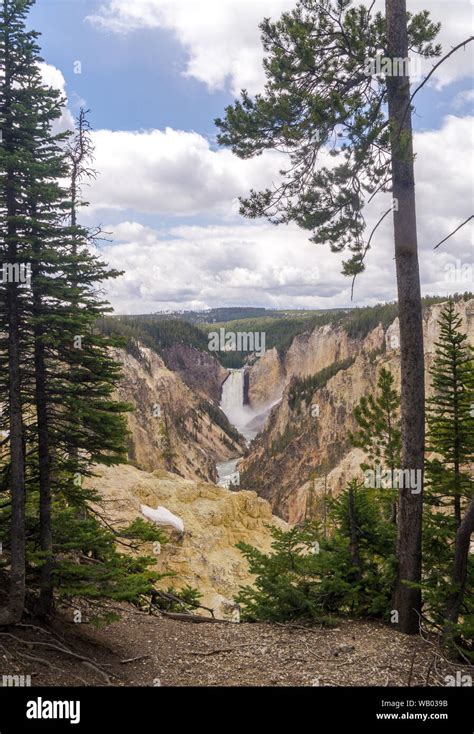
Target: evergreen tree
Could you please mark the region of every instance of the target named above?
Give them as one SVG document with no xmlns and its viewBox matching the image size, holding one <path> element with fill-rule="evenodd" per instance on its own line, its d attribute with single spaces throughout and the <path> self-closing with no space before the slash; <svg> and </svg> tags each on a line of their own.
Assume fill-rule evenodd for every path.
<svg viewBox="0 0 474 734">
<path fill-rule="evenodd" d="M 129 406 L 113 401 L 113 393 L 121 372 L 111 350 L 118 342 L 97 332 L 96 322 L 112 309 L 100 297 L 101 283 L 118 276 L 93 254 L 95 233 L 78 226 L 76 212 L 80 202 L 80 179 L 84 158 L 71 165 L 70 147 L 63 146 L 69 134 L 53 135 L 51 126 L 60 115 L 63 101 L 58 93 L 42 84 L 39 69 L 38 33 L 25 31 L 25 19 L 33 0 L 2 0 L 0 35 L 2 84 L 1 115 L 4 143 L 1 148 L 0 202 L 3 258 L 10 268 L 28 265 L 30 276 L 25 284 L 10 276 L 0 289 L 0 359 L 8 368 L 1 387 L 7 397 L 1 420 L 9 441 L 2 446 L 0 487 L 7 500 L 0 505 L 0 527 L 3 540 L 9 527 L 10 540 L 5 540 L 1 566 L 10 565 L 10 602 L 0 614 L 0 625 L 18 622 L 23 612 L 26 573 L 29 593 L 39 596 L 37 612 L 43 615 L 51 612 L 55 585 L 62 584 L 61 595 L 73 595 L 81 586 L 83 596 L 131 594 L 130 590 L 149 588 L 155 575 L 147 571 L 151 559 L 122 560 L 114 550 L 114 533 L 98 521 L 95 508 L 100 496 L 84 487 L 83 480 L 93 475 L 95 464 L 113 464 L 126 459 L 126 425 L 123 413 Z M 60 182 L 70 174 L 72 183 L 68 188 Z M 78 144 L 84 144 L 84 118 Z M 91 563 L 103 570 L 91 572 Z M 136 537 L 144 535 L 141 527 Z"/>
<path fill-rule="evenodd" d="M 354 414 L 358 427 L 355 433 L 350 434 L 350 438 L 353 445 L 364 450 L 370 463 L 363 463 L 360 468 L 375 470 L 377 466 L 390 471 L 392 476 L 392 488 L 394 484 L 395 472 L 400 466 L 401 437 L 399 409 L 400 405 L 400 398 L 398 393 L 394 388 L 394 377 L 388 370 L 382 368 L 377 382 L 378 394 L 364 396 L 354 410 Z M 396 497 L 392 497 L 391 519 L 395 524 L 397 515 L 397 506 Z"/>
<path fill-rule="evenodd" d="M 333 529 L 328 538 L 324 537 L 324 528 L 314 522 L 288 530 L 272 529 L 273 540 L 271 553 L 266 554 L 243 542 L 237 545 L 248 561 L 250 572 L 256 576 L 255 585 L 241 588 L 237 601 L 242 604 L 245 618 L 252 620 L 279 621 L 301 618 L 314 619 L 324 623 L 330 621 L 331 616 L 346 614 L 388 618 L 391 610 L 391 593 L 394 575 L 393 536 L 386 532 L 387 523 L 382 519 L 371 492 L 352 481 L 336 500 L 331 501 L 329 515 Z"/>
<path fill-rule="evenodd" d="M 474 423 L 472 412 L 474 401 L 474 382 L 473 349 L 467 342 L 467 335 L 462 332 L 462 320 L 456 309 L 454 302 L 450 300 L 441 312 L 439 320 L 440 330 L 439 340 L 436 344 L 436 357 L 430 372 L 432 378 L 433 396 L 427 400 L 428 450 L 436 456 L 427 462 L 427 472 L 429 479 L 429 485 L 435 495 L 444 503 L 448 502 L 452 505 L 456 529 L 460 527 L 462 516 L 462 499 L 472 496 L 474 484 L 469 471 L 469 463 L 474 460 Z"/>
<path fill-rule="evenodd" d="M 440 334 L 436 347 L 436 355 L 431 369 L 433 394 L 427 402 L 428 448 L 430 456 L 426 463 L 427 489 L 424 540 L 424 576 L 425 598 L 433 620 L 452 634 L 456 631 L 465 639 L 474 632 L 474 606 L 471 594 L 466 594 L 467 586 L 474 584 L 474 565 L 469 555 L 470 536 L 474 531 L 474 482 L 470 468 L 474 458 L 474 372 L 473 351 L 462 328 L 462 320 L 453 302 L 449 301 L 439 316 Z M 460 629 L 455 628 L 461 614 L 464 622 Z"/>
<path fill-rule="evenodd" d="M 334 252 L 348 249 L 351 255 L 343 266 L 343 273 L 353 278 L 364 269 L 364 260 L 378 225 L 392 210 L 387 211 L 365 241 L 364 205 L 379 192 L 391 190 L 396 204 L 393 209 L 401 343 L 401 406 L 403 429 L 402 469 L 424 470 L 424 366 L 421 297 L 418 262 L 411 115 L 410 80 L 405 70 L 384 76 L 367 70 L 367 63 L 380 57 L 380 49 L 394 64 L 407 59 L 409 49 L 425 58 L 440 55 L 440 47 L 432 45 L 440 26 L 431 22 L 427 10 L 415 15 L 407 14 L 405 0 L 386 0 L 386 15 L 372 13 L 373 5 L 353 7 L 352 0 L 299 0 L 294 10 L 284 13 L 276 23 L 267 19 L 261 24 L 266 80 L 265 92 L 252 99 L 244 89 L 241 100 L 226 109 L 226 118 L 215 121 L 221 132 L 218 142 L 231 148 L 240 158 L 249 158 L 271 149 L 289 154 L 289 161 L 280 184 L 260 192 L 253 191 L 241 204 L 242 214 L 251 217 L 265 216 L 276 224 L 293 221 L 310 232 L 312 242 L 329 243 Z M 421 531 L 422 495 L 400 490 L 397 598 L 401 630 L 417 634 L 421 596 L 411 583 L 421 578 Z M 322 149 L 327 148 L 334 165 L 320 163 Z"/>
<path fill-rule="evenodd" d="M 9 499 L 2 506 L 10 508 L 10 588 L 7 605 L 0 611 L 0 625 L 18 622 L 23 614 L 25 599 L 25 564 L 26 560 L 25 511 L 25 433 L 22 385 L 24 372 L 28 357 L 25 332 L 22 326 L 29 300 L 28 281 L 31 277 L 29 256 L 28 227 L 28 211 L 23 191 L 24 173 L 32 167 L 29 146 L 24 144 L 26 136 L 32 136 L 31 121 L 27 121 L 29 101 L 27 86 L 31 68 L 29 61 L 34 51 L 37 34 L 24 31 L 25 18 L 32 3 L 25 0 L 2 0 L 0 14 L 0 126 L 2 133 L 0 148 L 0 243 L 2 276 L 0 286 L 0 344 L 2 403 L 2 425 L 5 436 L 2 459 L 2 493 L 8 492 Z"/>
</svg>

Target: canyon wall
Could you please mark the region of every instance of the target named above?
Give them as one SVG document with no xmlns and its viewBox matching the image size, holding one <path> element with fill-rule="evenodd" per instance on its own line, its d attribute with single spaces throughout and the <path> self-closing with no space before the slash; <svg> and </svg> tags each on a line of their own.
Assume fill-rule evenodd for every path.
<svg viewBox="0 0 474 734">
<path fill-rule="evenodd" d="M 343 328 L 326 326 L 296 337 L 282 360 L 274 350 L 269 351 L 251 371 L 249 393 L 252 406 L 260 408 L 268 401 L 279 395 L 283 399 L 272 410 L 262 431 L 253 442 L 245 457 L 239 464 L 241 487 L 253 490 L 269 501 L 275 513 L 292 523 L 302 521 L 308 513 L 310 503 L 323 492 L 338 493 L 350 478 L 356 475 L 363 456 L 359 450 L 351 448 L 348 433 L 355 428 L 354 409 L 363 395 L 374 392 L 380 370 L 383 366 L 394 374 L 397 390 L 399 386 L 398 318 L 388 328 L 376 327 L 362 339 L 351 339 Z M 347 359 L 353 360 L 352 364 L 340 370 L 313 394 L 308 404 L 293 407 L 290 398 L 290 382 L 293 377 L 306 377 Z M 437 322 L 443 304 L 436 304 L 426 310 L 423 318 L 427 384 L 430 391 L 429 369 L 432 364 L 439 328 Z M 471 343 L 474 343 L 474 300 L 456 304 Z"/>
<path fill-rule="evenodd" d="M 146 472 L 161 469 L 169 470 L 189 479 L 217 480 L 215 462 L 228 460 L 242 453 L 244 447 L 243 440 L 228 422 L 225 416 L 208 396 L 216 393 L 218 381 L 227 371 L 218 372 L 214 365 L 210 365 L 211 376 L 197 385 L 199 369 L 190 370 L 188 382 L 195 385 L 194 389 L 185 383 L 179 372 L 171 371 L 160 356 L 152 350 L 137 344 L 133 351 L 117 350 L 116 357 L 122 365 L 123 375 L 117 391 L 117 398 L 131 404 L 134 410 L 127 415 L 130 433 L 129 440 L 129 461 Z M 173 358 L 179 359 L 176 351 Z M 190 359 L 190 355 L 186 353 L 185 358 Z"/>
<path fill-rule="evenodd" d="M 222 384 L 228 375 L 228 371 L 222 367 L 214 355 L 199 350 L 193 347 L 180 344 L 176 344 L 162 350 L 164 362 L 169 369 L 179 375 L 190 389 L 219 405 Z"/>
</svg>

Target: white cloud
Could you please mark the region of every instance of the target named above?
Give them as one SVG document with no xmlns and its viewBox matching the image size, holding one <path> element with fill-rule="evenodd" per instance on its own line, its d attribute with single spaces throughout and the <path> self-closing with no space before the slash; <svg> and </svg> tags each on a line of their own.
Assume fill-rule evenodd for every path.
<svg viewBox="0 0 474 734">
<path fill-rule="evenodd" d="M 132 0 L 104 0 L 98 12 L 88 18 L 97 27 L 124 34 L 142 29 L 163 29 L 172 32 L 189 54 L 185 73 L 206 84 L 211 89 L 221 89 L 229 85 L 235 95 L 244 87 L 252 93 L 261 90 L 264 80 L 262 65 L 262 51 L 258 26 L 264 17 L 278 18 L 282 12 L 295 6 L 295 0 Z M 445 53 L 468 36 L 472 25 L 472 4 L 466 0 L 409 0 L 408 9 L 414 13 L 426 8 L 430 10 L 433 20 L 442 22 L 441 40 Z M 469 45 L 465 51 L 459 51 L 439 68 L 432 79 L 439 88 L 460 78 L 472 75 L 473 54 Z M 377 0 L 376 9 L 383 10 L 384 0 Z M 424 66 L 427 71 L 431 66 L 432 62 L 427 62 Z"/>
<path fill-rule="evenodd" d="M 262 55 L 258 25 L 267 14 L 278 15 L 283 11 L 294 6 L 293 0 L 204 0 L 200 1 L 180 0 L 107 0 L 97 14 L 88 17 L 98 27 L 120 33 L 126 33 L 146 28 L 159 28 L 171 31 L 188 52 L 187 74 L 207 84 L 210 89 L 222 89 L 230 79 L 232 90 L 237 93 L 242 87 L 253 91 L 261 86 L 264 77 L 261 65 Z"/>
<path fill-rule="evenodd" d="M 94 208 L 132 209 L 138 212 L 186 216 L 211 213 L 229 216 L 237 210 L 236 197 L 247 193 L 250 187 L 260 188 L 277 177 L 282 158 L 279 154 L 269 153 L 251 160 L 240 160 L 227 149 L 213 150 L 207 139 L 197 133 L 179 131 L 168 128 L 164 131 L 156 130 L 140 132 L 113 131 L 103 130 L 92 133 L 95 147 L 95 168 L 100 173 L 88 192 L 88 198 Z"/>
<path fill-rule="evenodd" d="M 42 62 L 38 64 L 44 86 L 51 87 L 61 92 L 66 100 L 66 83 L 62 72 L 55 66 Z M 61 117 L 54 122 L 52 129 L 53 133 L 57 134 L 65 131 L 74 129 L 74 119 L 66 104 L 62 110 Z"/>
<path fill-rule="evenodd" d="M 118 313 L 146 313 L 168 308 L 201 308 L 222 305 L 260 305 L 279 308 L 328 308 L 350 304 L 350 281 L 340 274 L 342 256 L 331 253 L 328 247 L 312 245 L 308 240 L 308 234 L 294 226 L 275 227 L 265 222 L 249 223 L 244 220 L 230 220 L 225 224 L 210 226 L 179 226 L 162 233 L 137 222 L 126 222 L 105 228 L 113 233 L 114 242 L 102 247 L 103 258 L 127 273 L 110 286 L 109 296 Z M 471 214 L 473 191 L 468 182 L 473 163 L 473 119 L 448 116 L 441 130 L 419 133 L 415 136 L 418 222 L 421 269 L 424 292 L 445 294 L 472 289 L 461 269 L 458 282 L 451 279 L 452 264 L 472 265 L 473 257 L 471 231 L 468 225 L 434 252 L 433 247 Z M 396 298 L 392 224 L 388 216 L 377 234 L 367 258 L 367 270 L 356 281 L 355 304 L 371 304 Z M 156 211 L 173 210 L 173 199 L 195 210 L 206 200 L 194 200 L 184 175 L 180 176 L 171 168 L 169 199 L 156 198 L 159 189 L 165 196 L 168 189 L 165 176 L 160 181 L 158 190 L 150 192 L 148 178 L 145 183 L 145 191 Z M 368 215 L 368 232 L 388 205 L 386 201 L 376 199 Z M 219 160 L 221 177 L 217 183 L 232 181 L 232 159 Z M 199 151 L 204 151 L 205 166 L 211 166 L 211 179 L 214 152 L 208 150 L 201 141 L 195 141 Z M 230 210 L 232 203 L 224 198 L 233 195 L 233 183 L 219 201 L 224 210 Z M 212 187 L 207 194 L 211 203 L 215 194 Z M 126 181 L 130 173 L 127 168 L 121 176 Z M 158 171 L 166 170 L 154 161 Z"/>
<path fill-rule="evenodd" d="M 453 110 L 457 111 L 461 110 L 466 107 L 472 109 L 472 105 L 474 102 L 474 89 L 471 88 L 458 93 L 453 100 L 452 105 Z"/>
<path fill-rule="evenodd" d="M 126 222 L 109 229 L 114 231 L 115 240 L 124 238 L 123 242 L 107 246 L 101 254 L 111 265 L 125 270 L 126 274 L 112 284 L 108 295 L 118 312 L 144 313 L 170 308 L 203 308 L 209 306 L 229 304 L 251 305 L 259 303 L 268 307 L 283 307 L 290 303 L 304 308 L 314 302 L 314 294 L 320 291 L 319 303 L 325 302 L 324 295 L 339 294 L 340 290 L 337 258 L 323 257 L 323 250 L 309 243 L 306 235 L 295 227 L 275 228 L 268 224 L 241 224 L 230 226 L 182 227 L 171 230 L 165 240 L 149 229 L 133 223 Z"/>
</svg>

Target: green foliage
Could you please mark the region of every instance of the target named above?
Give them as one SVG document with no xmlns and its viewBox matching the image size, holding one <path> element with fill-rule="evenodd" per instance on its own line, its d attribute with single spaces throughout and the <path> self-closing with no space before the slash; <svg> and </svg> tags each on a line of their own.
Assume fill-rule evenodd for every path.
<svg viewBox="0 0 474 734">
<path fill-rule="evenodd" d="M 309 333 L 316 328 L 328 325 L 345 330 L 351 339 L 361 339 L 380 324 L 386 329 L 398 316 L 398 307 L 395 302 L 368 307 L 326 310 L 322 311 L 267 311 L 263 309 L 214 309 L 209 313 L 187 312 L 183 314 L 126 316 L 101 318 L 97 325 L 99 331 L 109 337 L 123 339 L 127 350 L 141 362 L 142 357 L 138 346 L 139 342 L 153 349 L 167 362 L 167 350 L 177 344 L 189 346 L 208 353 L 208 334 L 221 328 L 236 332 L 265 332 L 266 350 L 276 348 L 282 359 L 297 335 Z M 224 367 L 231 368 L 241 368 L 253 358 L 248 352 L 215 352 L 215 356 Z M 425 308 L 445 300 L 445 297 L 429 296 L 422 299 Z M 453 295 L 453 301 L 466 300 L 473 297 L 472 292 Z M 213 315 L 222 317 L 229 316 L 229 319 L 212 321 Z"/>
<path fill-rule="evenodd" d="M 394 472 L 401 467 L 401 439 L 400 398 L 398 392 L 394 388 L 394 378 L 388 370 L 381 368 L 377 384 L 377 394 L 364 396 L 354 410 L 354 416 L 358 425 L 358 429 L 350 435 L 350 440 L 353 445 L 364 450 L 368 460 L 361 464 L 361 469 L 376 471 L 377 466 L 383 471 L 391 470 L 393 478 Z M 374 496 L 378 503 L 387 508 L 389 516 L 394 523 L 397 519 L 397 488 L 387 488 L 378 491 Z"/>
<path fill-rule="evenodd" d="M 18 595 L 16 617 L 20 616 L 24 605 L 23 572 L 26 565 L 27 593 L 40 600 L 39 614 L 51 613 L 54 589 L 58 598 L 134 600 L 149 587 L 156 575 L 149 568 L 156 560 L 121 554 L 116 551 L 117 534 L 98 518 L 92 506 L 99 497 L 83 486 L 83 480 L 94 475 L 94 464 L 112 465 L 125 461 L 127 444 L 126 413 L 130 406 L 115 401 L 113 396 L 121 376 L 120 366 L 114 361 L 111 349 L 118 341 L 97 331 L 94 324 L 112 310 L 100 295 L 106 282 L 121 275 L 94 255 L 100 230 L 90 230 L 77 224 L 77 210 L 81 205 L 81 178 L 95 175 L 89 168 L 92 144 L 85 114 L 81 114 L 82 132 L 53 134 L 54 124 L 61 115 L 64 102 L 59 92 L 44 85 L 40 72 L 39 34 L 27 29 L 27 15 L 33 3 L 29 0 L 4 0 L 0 14 L 0 73 L 2 80 L 0 95 L 1 144 L 0 149 L 0 206 L 1 214 L 0 263 L 30 267 L 30 284 L 0 281 L 0 427 L 11 439 L 0 444 L 0 527 L 4 550 L 3 567 L 16 564 Z M 129 530 L 131 543 L 139 543 L 145 529 L 137 524 Z"/>
<path fill-rule="evenodd" d="M 316 390 L 325 386 L 327 382 L 341 370 L 346 370 L 355 363 L 355 357 L 352 357 L 339 362 L 335 362 L 314 375 L 302 378 L 293 378 L 290 384 L 288 402 L 291 409 L 298 409 L 303 401 L 308 405 L 311 401 Z"/>
<path fill-rule="evenodd" d="M 312 529 L 293 528 L 286 532 L 277 528 L 272 528 L 272 552 L 267 555 L 247 544 L 241 542 L 237 545 L 249 563 L 249 571 L 257 576 L 254 585 L 242 587 L 236 601 L 242 605 L 244 620 L 283 621 L 299 618 L 316 619 L 320 621 L 327 621 L 327 611 L 322 605 L 319 590 L 320 578 L 318 557 L 314 552 L 313 542 L 318 542 L 319 534 Z"/>
<path fill-rule="evenodd" d="M 166 542 L 160 531 L 138 519 L 127 528 L 114 532 L 84 506 L 68 507 L 63 503 L 55 502 L 53 509 L 53 554 L 55 558 L 53 577 L 57 600 L 68 603 L 94 602 L 94 619 L 107 621 L 107 607 L 102 604 L 108 600 L 138 604 L 141 596 L 151 594 L 155 584 L 162 576 L 152 569 L 156 564 L 156 557 L 135 553 L 143 543 L 153 541 Z M 35 539 L 35 529 L 38 500 L 33 495 L 28 501 L 28 588 L 33 591 L 40 582 L 40 572 L 46 555 L 39 551 Z M 118 550 L 117 541 L 121 542 L 130 550 L 125 553 Z"/>
<path fill-rule="evenodd" d="M 387 49 L 386 21 L 382 14 L 362 5 L 354 6 L 352 0 L 300 0 L 293 9 L 282 14 L 278 21 L 266 19 L 260 25 L 266 77 L 265 91 L 253 98 L 243 89 L 241 99 L 226 108 L 225 118 L 216 120 L 220 133 L 218 141 L 243 159 L 261 155 L 266 149 L 287 153 L 288 163 L 281 172 L 282 184 L 262 191 L 251 191 L 247 198 L 241 200 L 241 213 L 252 218 L 264 216 L 276 224 L 294 222 L 311 233 L 311 241 L 330 245 L 334 253 L 349 249 L 350 257 L 343 265 L 343 274 L 353 277 L 364 270 L 364 259 L 370 245 L 363 238 L 365 227 L 364 206 L 367 195 L 390 190 L 390 130 L 387 119 L 387 86 L 385 78 L 367 72 L 367 59 L 375 59 L 381 49 Z M 440 47 L 432 44 L 440 28 L 424 13 L 409 16 L 408 43 L 426 58 L 440 55 Z M 334 165 L 322 164 L 319 153 L 328 149 Z"/>
<path fill-rule="evenodd" d="M 98 327 L 103 334 L 110 335 L 118 335 L 127 339 L 127 349 L 132 350 L 135 342 L 139 340 L 145 345 L 161 355 L 168 348 L 176 344 L 180 344 L 205 351 L 207 350 L 208 340 L 201 330 L 184 320 L 176 318 L 168 319 L 150 316 L 146 318 L 138 316 L 121 316 L 101 319 L 98 323 Z"/>
<path fill-rule="evenodd" d="M 423 549 L 423 585 L 425 601 L 430 618 L 439 626 L 444 626 L 449 597 L 460 589 L 452 581 L 456 533 L 468 504 L 474 496 L 474 482 L 470 466 L 474 460 L 474 372 L 473 349 L 467 342 L 467 336 L 462 330 L 462 319 L 456 312 L 454 304 L 451 300 L 442 310 L 439 318 L 440 337 L 436 347 L 436 355 L 431 370 L 433 386 L 433 396 L 427 400 L 428 448 L 430 453 L 426 463 L 426 481 Z M 474 585 L 474 558 L 469 554 L 467 564 L 467 581 L 458 624 L 451 633 L 467 654 L 474 656 L 474 600 L 472 592 Z"/>
<path fill-rule="evenodd" d="M 362 465 L 363 469 L 374 468 L 376 464 L 393 470 L 400 466 L 401 438 L 400 415 L 399 416 L 400 398 L 398 393 L 394 388 L 394 379 L 392 374 L 383 367 L 380 372 L 377 385 L 378 393 L 364 396 L 353 412 L 358 425 L 358 430 L 349 436 L 353 445 L 364 450 L 370 463 Z"/>
<path fill-rule="evenodd" d="M 453 301 L 449 301 L 439 316 L 440 338 L 436 346 L 436 357 L 431 371 L 434 395 L 427 400 L 428 450 L 435 454 L 435 458 L 427 462 L 427 474 L 431 485 L 437 494 L 453 497 L 454 503 L 462 497 L 468 498 L 473 495 L 474 483 L 469 470 L 469 465 L 474 459 L 474 422 L 472 413 L 474 404 L 474 351 L 467 341 L 467 335 L 462 332 L 462 319 L 456 312 Z"/>
<path fill-rule="evenodd" d="M 137 540 L 143 542 L 159 542 L 162 546 L 168 542 L 168 538 L 160 528 L 140 518 L 136 518 L 129 526 L 121 529 L 117 532 L 118 537 L 128 539 Z"/>
<path fill-rule="evenodd" d="M 392 526 L 383 519 L 366 490 L 356 492 L 355 499 L 356 522 L 360 555 L 360 568 L 355 566 L 351 553 L 349 509 L 349 488 L 337 500 L 331 503 L 329 517 L 335 528 L 330 537 L 325 539 L 321 526 L 314 523 L 284 531 L 278 528 L 271 528 L 273 539 L 271 553 L 265 554 L 244 542 L 237 545 L 247 559 L 250 572 L 256 575 L 255 585 L 243 587 L 236 600 L 243 606 L 244 618 L 249 620 L 282 621 L 305 619 L 328 623 L 333 615 L 347 614 L 388 618 L 390 610 L 391 583 L 393 578 L 393 551 L 394 531 Z"/>
</svg>

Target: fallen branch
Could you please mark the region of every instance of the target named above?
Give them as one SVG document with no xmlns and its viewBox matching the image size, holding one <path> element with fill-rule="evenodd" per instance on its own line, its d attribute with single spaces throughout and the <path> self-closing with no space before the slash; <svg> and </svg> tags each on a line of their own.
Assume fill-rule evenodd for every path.
<svg viewBox="0 0 474 734">
<path fill-rule="evenodd" d="M 214 623 L 233 624 L 232 622 L 225 620 L 218 619 L 214 618 L 203 617 L 199 615 L 183 613 L 167 612 L 160 610 L 160 614 L 161 614 L 171 619 L 174 619 L 178 621 L 183 621 L 197 623 Z"/>
<path fill-rule="evenodd" d="M 149 655 L 148 654 L 144 654 L 133 658 L 125 659 L 120 661 L 120 664 L 127 664 L 135 662 L 149 657 Z"/>
<path fill-rule="evenodd" d="M 218 648 L 208 651 L 191 651 L 186 654 L 197 656 L 211 656 L 217 654 L 230 652 L 237 651 L 242 648 L 247 647 L 253 647 L 255 643 L 246 643 L 232 647 L 224 648 Z"/>
<path fill-rule="evenodd" d="M 110 682 L 109 674 L 98 666 L 97 663 L 86 656 L 75 653 L 72 651 L 61 646 L 46 642 L 39 642 L 23 640 L 10 633 L 0 632 L 0 636 L 4 636 L 12 638 L 15 641 L 28 647 L 40 646 L 57 651 L 79 660 L 85 664 L 91 667 L 106 678 Z"/>
<path fill-rule="evenodd" d="M 436 660 L 436 654 L 434 654 L 432 658 L 428 667 L 428 668 L 424 684 L 425 687 L 428 686 L 429 679 L 431 672 L 432 667 Z"/>
<path fill-rule="evenodd" d="M 192 603 L 186 602 L 178 596 L 170 592 L 156 590 L 152 590 L 151 594 L 150 607 L 153 605 L 157 607 L 161 612 L 162 610 L 156 600 L 158 599 L 165 602 L 178 604 L 185 613 L 187 613 L 186 606 L 190 603 L 195 609 L 200 608 L 210 613 L 214 619 L 214 610 L 196 602 Z"/>
</svg>

